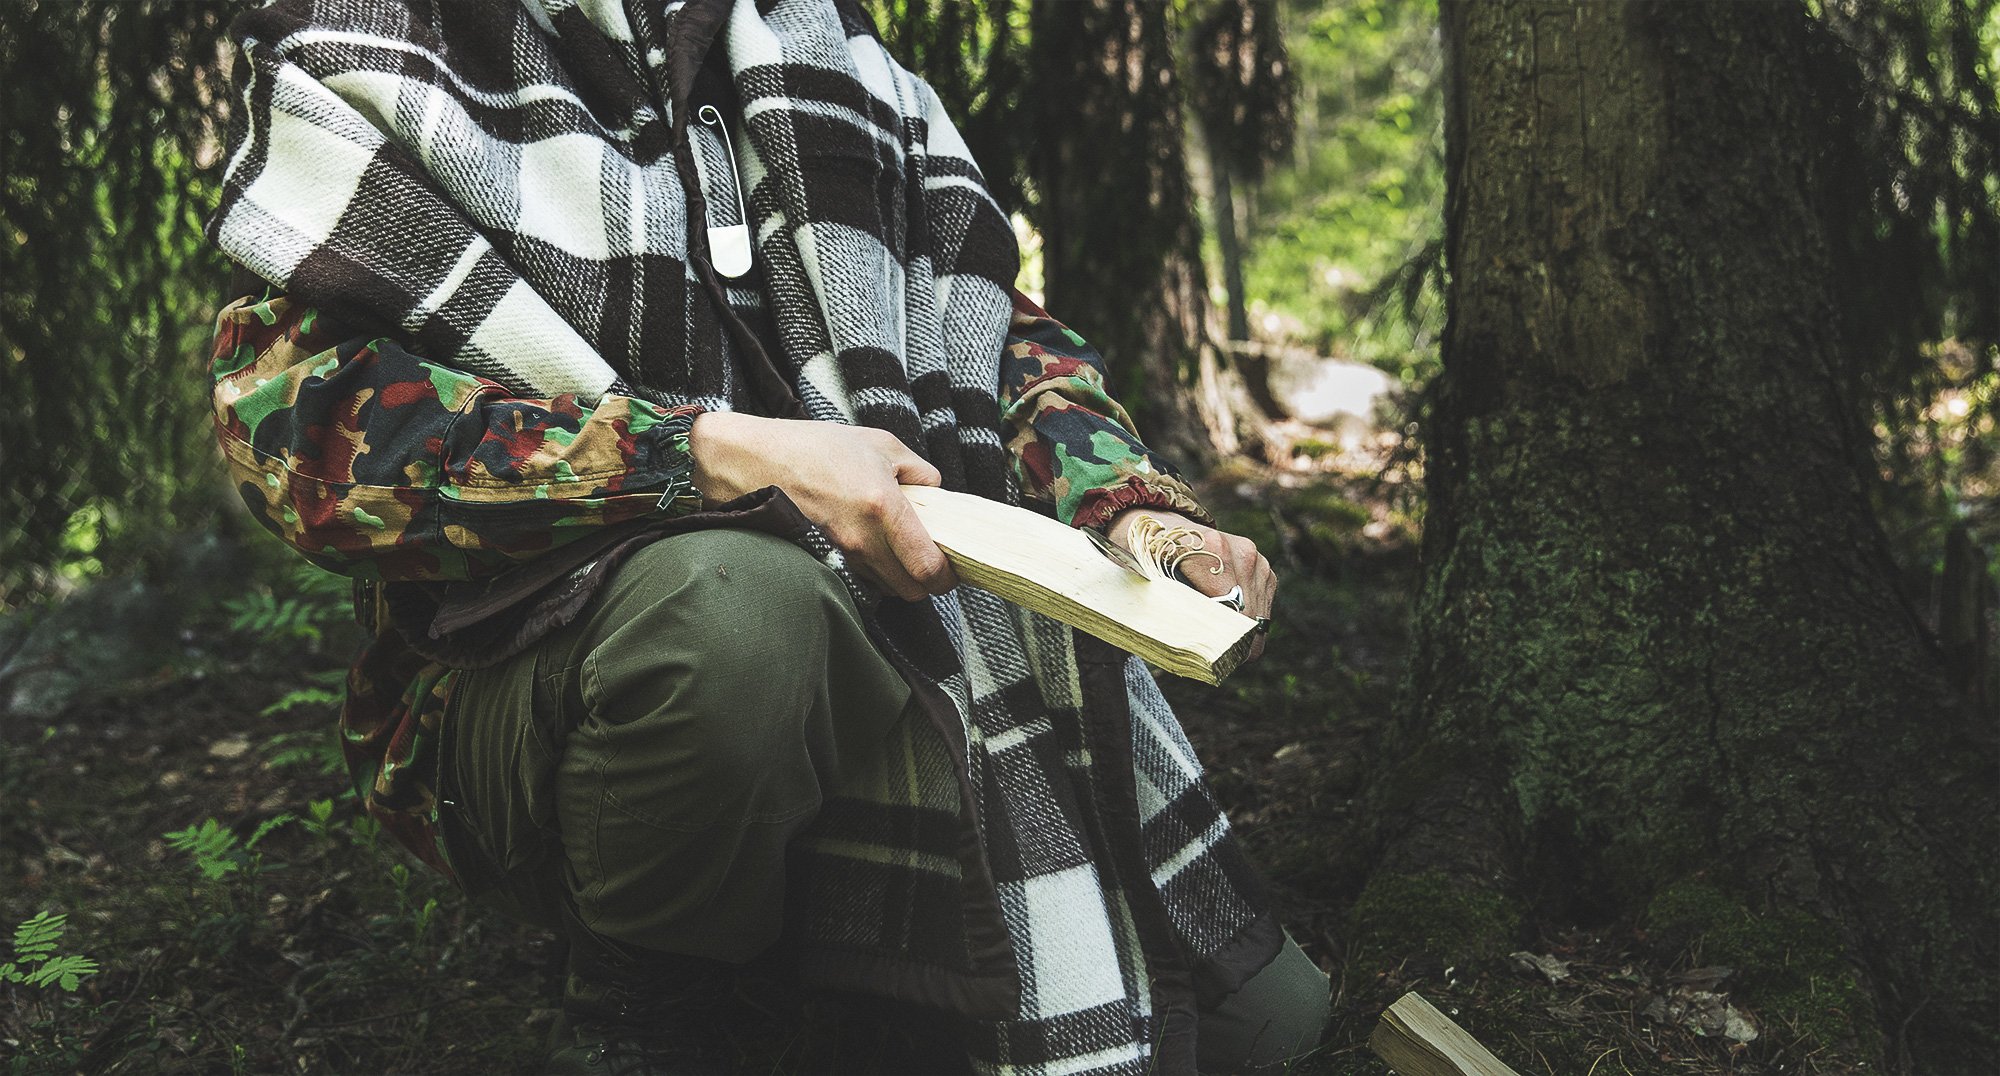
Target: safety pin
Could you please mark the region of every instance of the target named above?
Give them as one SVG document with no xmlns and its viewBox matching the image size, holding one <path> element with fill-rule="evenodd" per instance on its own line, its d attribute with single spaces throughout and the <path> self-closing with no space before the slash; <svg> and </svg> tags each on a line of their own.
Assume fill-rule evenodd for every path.
<svg viewBox="0 0 2000 1076">
<path fill-rule="evenodd" d="M 713 266 L 720 275 L 733 279 L 739 278 L 748 273 L 752 264 L 752 249 L 749 230 L 747 201 L 739 184 L 733 142 L 718 110 L 713 105 L 701 105 L 697 112 L 699 122 L 713 125 L 719 133 L 729 167 L 730 188 L 737 201 L 739 223 L 720 227 L 711 226 L 707 228 L 708 245 Z"/>
</svg>

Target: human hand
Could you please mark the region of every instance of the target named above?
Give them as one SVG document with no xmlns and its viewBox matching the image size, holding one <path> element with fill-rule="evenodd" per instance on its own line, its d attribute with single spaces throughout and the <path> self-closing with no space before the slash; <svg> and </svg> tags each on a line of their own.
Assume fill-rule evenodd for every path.
<svg viewBox="0 0 2000 1076">
<path fill-rule="evenodd" d="M 1225 594 L 1233 587 L 1242 586 L 1244 615 L 1269 618 L 1275 599 L 1277 577 L 1269 562 L 1250 539 L 1216 530 L 1175 512 L 1139 507 L 1124 510 L 1111 521 L 1107 537 L 1120 547 L 1144 559 L 1144 552 L 1133 545 L 1133 529 L 1141 518 L 1152 517 L 1164 528 L 1184 527 L 1194 532 L 1201 541 L 1200 549 L 1215 556 L 1191 556 L 1181 566 L 1181 576 L 1195 589 L 1211 598 Z M 1247 660 L 1256 660 L 1264 650 L 1265 638 L 1261 631 L 1253 642 Z"/>
<path fill-rule="evenodd" d="M 914 601 L 952 589 L 959 582 L 945 555 L 930 537 L 898 485 L 940 485 L 940 473 L 886 430 L 813 420 L 774 419 L 730 412 L 706 412 L 697 417 L 688 433 L 695 489 L 711 504 L 724 502 L 768 486 L 779 486 L 826 535 L 859 574 L 901 598 Z"/>
</svg>

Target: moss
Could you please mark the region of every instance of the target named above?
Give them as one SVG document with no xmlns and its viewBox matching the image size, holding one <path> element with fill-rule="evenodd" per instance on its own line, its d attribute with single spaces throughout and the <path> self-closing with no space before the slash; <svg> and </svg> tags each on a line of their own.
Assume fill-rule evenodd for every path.
<svg viewBox="0 0 2000 1076">
<path fill-rule="evenodd" d="M 1411 875 L 1378 875 L 1368 883 L 1352 908 L 1350 935 L 1363 964 L 1372 958 L 1440 960 L 1455 963 L 1499 956 L 1510 950 L 1520 927 L 1523 909 L 1506 897 L 1457 881 L 1437 871 Z"/>
<path fill-rule="evenodd" d="M 1227 503 L 1209 504 L 1220 530 L 1251 539 L 1260 550 L 1273 557 L 1282 546 L 1269 511 L 1256 504 L 1239 505 Z"/>
<path fill-rule="evenodd" d="M 1803 1055 L 1857 1041 L 1867 1055 L 1878 1055 L 1882 1046 L 1872 1002 L 1849 962 L 1833 928 L 1812 915 L 1790 908 L 1756 914 L 1721 889 L 1702 881 L 1685 881 L 1665 888 L 1650 902 L 1644 919 L 1649 932 L 1690 946 L 1700 964 L 1735 967 L 1734 998 L 1760 1015 L 1767 1034 L 1787 1030 Z"/>
</svg>

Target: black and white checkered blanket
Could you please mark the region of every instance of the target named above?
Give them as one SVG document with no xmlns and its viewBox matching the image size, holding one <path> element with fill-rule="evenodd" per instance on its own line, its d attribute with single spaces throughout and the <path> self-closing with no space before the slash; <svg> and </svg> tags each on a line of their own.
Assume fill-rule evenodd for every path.
<svg viewBox="0 0 2000 1076">
<path fill-rule="evenodd" d="M 333 313 L 411 335 L 426 353 L 530 394 L 574 393 L 588 401 L 610 391 L 888 428 L 941 469 L 947 486 L 1016 502 L 998 433 L 998 366 L 1017 255 L 1011 231 L 932 89 L 892 60 L 859 13 L 831 0 L 280 0 L 241 19 L 243 101 L 212 238 L 239 263 Z M 802 965 L 818 981 L 943 1005 L 968 1018 L 968 1052 L 982 1070 L 1032 1073 L 1192 1071 L 1193 999 L 1234 987 L 1275 953 L 1281 940 L 1177 722 L 1141 663 L 978 590 L 963 588 L 923 605 L 883 604 L 874 616 L 878 640 L 914 684 L 934 723 L 906 729 L 879 768 L 827 804 L 793 870 Z M 733 283 L 711 271 L 708 229 L 743 221 L 730 155 L 740 165 L 758 270 Z M 723 51 L 733 104 L 719 125 L 684 114 L 710 43 Z M 782 345 L 771 355 L 721 313 L 725 298 L 759 286 Z"/>
</svg>

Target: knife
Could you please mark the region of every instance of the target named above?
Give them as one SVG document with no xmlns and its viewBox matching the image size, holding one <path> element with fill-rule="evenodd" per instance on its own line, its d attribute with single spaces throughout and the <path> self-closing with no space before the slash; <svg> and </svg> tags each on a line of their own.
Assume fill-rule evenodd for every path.
<svg viewBox="0 0 2000 1076">
<path fill-rule="evenodd" d="M 1083 528 L 1082 532 L 1103 555 L 1122 568 L 1142 580 L 1150 581 L 1154 577 L 1145 570 L 1142 564 L 1134 555 L 1115 544 L 1094 529 Z"/>
<path fill-rule="evenodd" d="M 1157 577 L 1147 572 L 1138 558 L 1093 529 L 1083 527 L 1082 532 L 1102 554 L 1115 563 L 1143 581 L 1149 581 Z M 1241 586 L 1235 586 L 1222 595 L 1204 595 L 1211 600 L 1240 612 L 1243 610 L 1243 592 Z M 1192 587 L 1192 583 L 1182 577 L 1181 581 Z"/>
</svg>

